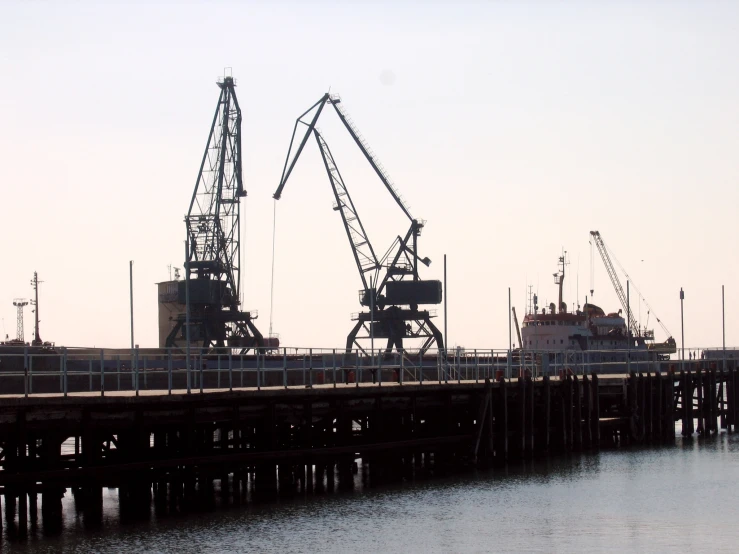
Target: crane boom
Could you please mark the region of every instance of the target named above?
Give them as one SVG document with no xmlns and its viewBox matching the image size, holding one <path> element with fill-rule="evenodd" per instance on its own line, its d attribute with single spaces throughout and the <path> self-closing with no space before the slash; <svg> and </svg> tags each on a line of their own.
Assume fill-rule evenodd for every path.
<svg viewBox="0 0 739 554">
<path fill-rule="evenodd" d="M 519 344 L 519 348 L 523 349 L 523 344 L 521 335 L 520 328 L 516 312 L 515 307 L 512 307 L 512 313 L 515 325 L 515 327 Z"/>
<path fill-rule="evenodd" d="M 639 336 L 639 332 L 638 325 L 631 311 L 624 291 L 602 238 L 598 231 L 590 231 L 594 241 L 616 293 L 623 308 L 627 315 L 628 327 L 634 337 Z"/>
<path fill-rule="evenodd" d="M 350 195 L 328 146 L 325 140 L 318 130 L 313 130 L 332 188 L 336 202 L 334 209 L 340 213 L 359 273 L 365 290 L 369 288 L 366 276 L 367 272 L 380 270 L 380 266 L 369 238 L 360 219 Z"/>
<path fill-rule="evenodd" d="M 409 208 L 401 197 L 397 189 L 394 185 L 383 165 L 379 161 L 374 153 L 362 135 L 356 127 L 352 119 L 340 104 L 342 99 L 337 95 L 329 96 L 329 101 L 334 108 L 345 127 L 388 191 L 409 220 L 413 221 Z"/>
</svg>

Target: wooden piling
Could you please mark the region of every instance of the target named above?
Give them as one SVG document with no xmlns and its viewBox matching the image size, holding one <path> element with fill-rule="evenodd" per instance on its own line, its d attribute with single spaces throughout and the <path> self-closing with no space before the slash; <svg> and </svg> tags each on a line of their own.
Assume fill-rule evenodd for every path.
<svg viewBox="0 0 739 554">
<path fill-rule="evenodd" d="M 729 401 L 729 428 L 735 432 L 737 429 L 737 416 L 739 415 L 737 412 L 737 394 L 736 381 L 737 369 L 732 367 L 729 371 L 730 384 L 728 397 Z"/>
<path fill-rule="evenodd" d="M 601 438 L 600 421 L 600 404 L 599 381 L 598 375 L 594 372 L 592 374 L 592 385 L 594 400 L 592 418 L 592 424 L 594 436 L 594 444 L 596 447 L 600 447 Z"/>
<path fill-rule="evenodd" d="M 519 429 L 520 431 L 519 442 L 521 457 L 524 457 L 526 452 L 527 440 L 526 431 L 527 427 L 526 422 L 527 417 L 526 400 L 526 379 L 521 375 L 518 379 L 518 390 L 519 412 Z"/>
<path fill-rule="evenodd" d="M 583 417 L 583 421 L 585 428 L 584 438 L 585 444 L 588 448 L 592 447 L 593 443 L 592 417 L 593 395 L 593 391 L 591 387 L 591 382 L 586 374 L 584 374 L 582 379 L 584 403 L 585 405 Z"/>
<path fill-rule="evenodd" d="M 551 385 L 549 376 L 546 374 L 543 378 L 544 411 L 543 445 L 543 449 L 548 452 L 550 447 L 551 412 Z"/>
<path fill-rule="evenodd" d="M 638 414 L 639 440 L 644 441 L 646 434 L 646 413 L 647 383 L 642 373 L 638 373 L 638 386 L 639 396 L 637 410 L 638 408 Z"/>
<path fill-rule="evenodd" d="M 564 411 L 566 424 L 565 428 L 566 430 L 566 442 L 565 444 L 566 448 L 570 449 L 574 446 L 573 419 L 573 383 L 572 376 L 568 375 L 565 380 L 564 384 L 565 388 L 565 393 L 564 397 L 565 401 Z"/>
<path fill-rule="evenodd" d="M 573 387 L 572 387 L 574 399 L 574 438 L 573 447 L 579 450 L 582 448 L 582 398 L 580 382 L 576 375 L 573 375 L 572 383 Z"/>
<path fill-rule="evenodd" d="M 488 413 L 490 409 L 491 392 L 489 380 L 486 378 L 485 386 L 485 390 L 479 402 L 476 420 L 476 439 L 472 454 L 473 463 L 478 464 L 478 455 L 481 443 L 488 419 Z"/>
<path fill-rule="evenodd" d="M 675 425 L 678 414 L 676 414 L 675 393 L 675 376 L 671 371 L 667 373 L 667 378 L 665 390 L 665 395 L 667 403 L 665 433 L 665 438 L 670 441 L 674 441 L 675 435 Z"/>
<path fill-rule="evenodd" d="M 638 402 L 638 389 L 637 374 L 633 372 L 629 375 L 627 402 L 628 400 L 629 428 L 630 432 L 629 435 L 631 440 L 639 440 Z"/>
<path fill-rule="evenodd" d="M 704 394 L 703 374 L 700 368 L 696 370 L 697 405 L 697 414 L 698 418 L 697 431 L 699 435 L 705 435 L 705 427 L 704 423 L 705 417 Z"/>
<path fill-rule="evenodd" d="M 717 377 L 715 367 L 709 370 L 709 405 L 710 431 L 714 434 L 718 432 L 718 407 L 717 384 Z"/>
<path fill-rule="evenodd" d="M 18 517 L 19 521 L 18 525 L 19 535 L 24 538 L 27 534 L 28 526 L 28 519 L 27 492 L 23 489 L 19 491 L 19 498 Z"/>
<path fill-rule="evenodd" d="M 727 378 L 725 369 L 723 366 L 719 372 L 718 394 L 720 425 L 721 429 L 727 429 L 727 417 L 726 388 Z"/>
<path fill-rule="evenodd" d="M 665 412 L 663 404 L 664 396 L 664 377 L 659 371 L 655 373 L 655 389 L 654 397 L 656 406 L 654 411 L 655 417 L 654 431 L 655 435 L 655 442 L 663 442 L 665 438 L 664 430 L 665 426 Z"/>
<path fill-rule="evenodd" d="M 487 420 L 487 425 L 488 433 L 487 438 L 488 442 L 487 447 L 487 463 L 492 462 L 495 448 L 494 411 L 493 413 L 494 407 L 492 389 L 492 384 L 489 378 L 486 378 L 486 395 L 488 399 Z"/>
<path fill-rule="evenodd" d="M 508 461 L 509 450 L 508 445 L 509 430 L 508 423 L 508 405 L 507 384 L 504 378 L 500 376 L 499 381 L 499 393 L 500 401 L 499 401 L 501 421 L 500 430 L 500 437 L 502 461 L 504 463 Z"/>
<path fill-rule="evenodd" d="M 682 400 L 683 416 L 683 429 L 682 436 L 687 437 L 692 436 L 694 431 L 693 422 L 693 382 L 691 372 L 688 370 L 687 372 L 681 371 L 682 388 L 682 392 L 681 396 Z"/>
<path fill-rule="evenodd" d="M 654 441 L 654 390 L 651 372 L 647 371 L 645 383 L 645 403 L 644 407 L 645 415 L 645 437 L 650 441 Z"/>
<path fill-rule="evenodd" d="M 527 439 L 526 449 L 530 457 L 534 455 L 535 441 L 534 432 L 535 434 L 535 423 L 534 419 L 535 411 L 535 405 L 534 384 L 531 376 L 526 376 L 526 402 L 527 408 L 526 427 L 525 427 Z"/>
</svg>

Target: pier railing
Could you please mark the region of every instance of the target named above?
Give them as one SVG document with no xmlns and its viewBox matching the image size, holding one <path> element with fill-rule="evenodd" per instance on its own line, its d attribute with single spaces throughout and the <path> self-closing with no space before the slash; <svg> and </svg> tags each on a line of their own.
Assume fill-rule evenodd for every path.
<svg viewBox="0 0 739 554">
<path fill-rule="evenodd" d="M 254 349 L 244 352 L 229 348 L 190 349 L 190 357 L 181 348 L 119 350 L 60 348 L 43 350 L 29 347 L 0 349 L 0 395 L 22 395 L 90 393 L 103 395 L 120 391 L 140 393 L 144 391 L 195 392 L 249 388 L 344 386 L 377 386 L 432 382 L 450 384 L 462 382 L 549 376 L 558 377 L 596 373 L 603 374 L 650 373 L 703 369 L 735 369 L 739 360 L 739 349 L 685 348 L 686 359 L 661 359 L 653 353 L 642 351 L 608 350 L 573 351 L 474 349 L 428 350 L 422 354 L 417 351 L 353 350 L 318 348 L 274 348 Z"/>
</svg>

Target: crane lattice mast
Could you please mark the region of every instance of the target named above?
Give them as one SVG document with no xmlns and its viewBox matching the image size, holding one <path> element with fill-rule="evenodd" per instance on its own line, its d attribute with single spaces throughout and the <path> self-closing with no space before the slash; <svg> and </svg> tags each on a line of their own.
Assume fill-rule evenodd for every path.
<svg viewBox="0 0 739 554">
<path fill-rule="evenodd" d="M 240 311 L 241 298 L 240 281 L 240 199 L 246 196 L 242 176 L 241 111 L 235 91 L 235 82 L 231 76 L 227 76 L 218 82 L 220 94 L 186 218 L 187 258 L 185 262 L 185 282 L 180 285 L 188 288 L 190 300 L 190 340 L 201 344 L 205 347 L 226 345 L 244 348 L 263 345 L 263 337 L 254 325 L 252 313 Z M 187 317 L 183 315 L 167 339 L 168 345 L 173 345 L 186 334 Z"/>
</svg>

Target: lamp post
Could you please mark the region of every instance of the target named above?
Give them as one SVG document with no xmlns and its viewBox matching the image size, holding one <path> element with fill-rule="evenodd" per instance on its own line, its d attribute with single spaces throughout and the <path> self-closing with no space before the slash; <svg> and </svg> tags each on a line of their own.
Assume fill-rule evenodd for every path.
<svg viewBox="0 0 739 554">
<path fill-rule="evenodd" d="M 722 285 L 722 344 L 723 370 L 726 370 L 726 350 L 725 329 L 725 308 L 724 285 Z"/>
<path fill-rule="evenodd" d="M 446 350 L 448 349 L 449 341 L 448 337 L 447 316 L 448 313 L 447 308 L 447 295 L 448 291 L 447 286 L 447 257 L 444 253 L 443 280 L 444 278 L 443 288 L 444 310 L 444 351 L 443 356 L 446 361 Z"/>
<path fill-rule="evenodd" d="M 681 316 L 681 369 L 684 365 L 684 313 L 683 309 L 684 293 L 682 286 L 680 292 Z"/>
<path fill-rule="evenodd" d="M 134 346 L 134 325 L 133 302 L 133 262 L 131 259 L 129 262 L 129 270 L 130 292 L 130 322 L 131 344 L 131 349 L 133 352 Z"/>
</svg>

